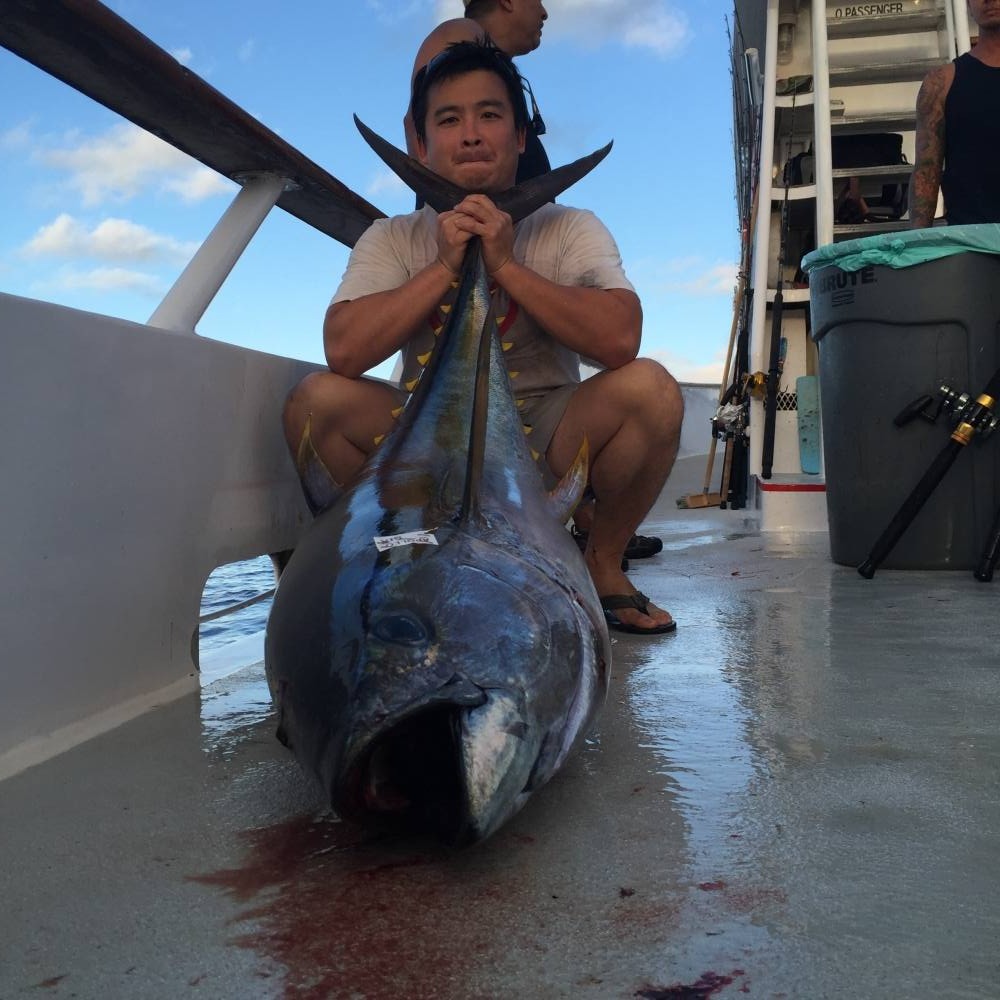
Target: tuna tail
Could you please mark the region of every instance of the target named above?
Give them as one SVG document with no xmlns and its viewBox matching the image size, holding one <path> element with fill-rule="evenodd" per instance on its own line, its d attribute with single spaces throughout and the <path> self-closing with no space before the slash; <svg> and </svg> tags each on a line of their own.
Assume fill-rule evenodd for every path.
<svg viewBox="0 0 1000 1000">
<path fill-rule="evenodd" d="M 450 211 L 470 193 L 466 190 L 441 177 L 372 131 L 355 115 L 354 120 L 363 138 L 387 165 L 410 187 L 438 212 Z M 606 146 L 586 156 L 547 173 L 531 179 L 498 195 L 494 200 L 498 207 L 509 214 L 516 223 L 553 199 L 591 171 L 609 153 L 612 146 L 610 141 Z"/>
</svg>

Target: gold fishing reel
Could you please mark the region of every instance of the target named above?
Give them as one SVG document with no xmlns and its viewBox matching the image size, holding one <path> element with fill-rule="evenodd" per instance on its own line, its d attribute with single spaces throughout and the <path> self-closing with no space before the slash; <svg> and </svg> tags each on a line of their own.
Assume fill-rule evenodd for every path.
<svg viewBox="0 0 1000 1000">
<path fill-rule="evenodd" d="M 758 400 L 762 400 L 765 398 L 767 386 L 767 374 L 763 372 L 753 372 L 743 376 L 742 394 L 750 396 Z"/>
</svg>

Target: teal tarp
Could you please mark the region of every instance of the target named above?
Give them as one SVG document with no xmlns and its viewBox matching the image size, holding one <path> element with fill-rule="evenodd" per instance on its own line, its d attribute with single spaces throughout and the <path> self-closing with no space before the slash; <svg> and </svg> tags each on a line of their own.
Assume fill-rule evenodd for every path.
<svg viewBox="0 0 1000 1000">
<path fill-rule="evenodd" d="M 1000 254 L 1000 224 L 978 224 L 959 226 L 946 226 L 881 234 L 819 247 L 805 256 L 802 261 L 802 269 L 806 274 L 824 267 L 835 265 L 847 272 L 856 271 L 870 265 L 881 265 L 897 268 L 903 268 L 964 252 Z"/>
</svg>

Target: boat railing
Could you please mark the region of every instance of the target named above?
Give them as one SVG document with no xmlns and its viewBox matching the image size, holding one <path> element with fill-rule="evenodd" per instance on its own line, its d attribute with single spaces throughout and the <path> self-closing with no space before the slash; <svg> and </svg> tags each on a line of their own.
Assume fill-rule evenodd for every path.
<svg viewBox="0 0 1000 1000">
<path fill-rule="evenodd" d="M 0 779 L 197 687 L 199 607 L 205 580 L 217 566 L 292 549 L 310 520 L 281 431 L 281 410 L 289 389 L 318 366 L 192 335 L 202 314 L 269 211 L 275 205 L 350 247 L 380 212 L 96 0 L 0 0 L 0 45 L 241 185 L 235 200 L 145 325 L 0 292 L 0 424 L 5 430 L 0 506 L 4 513 L 3 601 L 0 605 L 4 696 L 0 701 Z"/>
<path fill-rule="evenodd" d="M 349 247 L 381 212 L 257 120 L 104 5 L 94 0 L 55 0 L 44 5 L 25 0 L 1 0 L 0 45 L 244 187 L 151 318 L 150 325 L 190 333 L 274 204 Z"/>
</svg>

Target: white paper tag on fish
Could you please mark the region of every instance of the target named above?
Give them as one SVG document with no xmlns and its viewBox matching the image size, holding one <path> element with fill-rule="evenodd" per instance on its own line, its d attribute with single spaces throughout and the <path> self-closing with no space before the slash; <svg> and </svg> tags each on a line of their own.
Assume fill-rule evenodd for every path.
<svg viewBox="0 0 1000 1000">
<path fill-rule="evenodd" d="M 375 536 L 373 540 L 376 547 L 380 552 L 406 545 L 438 545 L 437 539 L 432 532 L 415 531 L 391 536 Z"/>
</svg>

